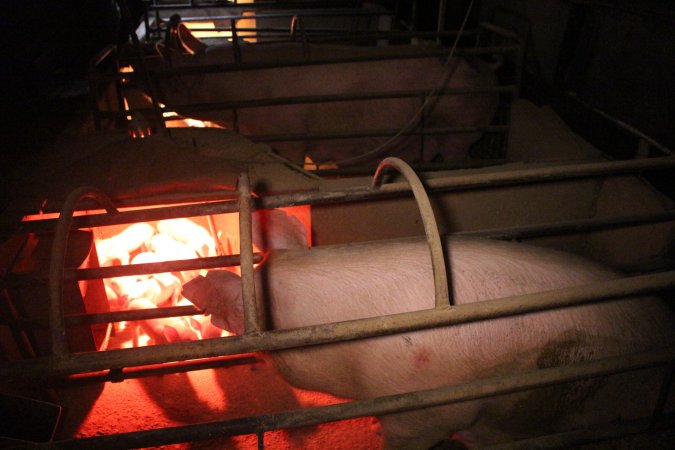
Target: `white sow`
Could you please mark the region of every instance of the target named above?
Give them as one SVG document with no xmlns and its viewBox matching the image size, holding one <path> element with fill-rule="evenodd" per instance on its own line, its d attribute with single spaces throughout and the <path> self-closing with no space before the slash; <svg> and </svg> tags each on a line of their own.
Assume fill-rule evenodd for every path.
<svg viewBox="0 0 675 450">
<path fill-rule="evenodd" d="M 628 299 L 346 343 L 275 352 L 271 357 L 289 382 L 298 387 L 329 392 L 339 396 L 361 399 L 473 381 L 479 379 L 674 345 L 675 327 L 672 312 L 656 298 Z M 257 273 L 257 296 L 271 321 L 267 328 L 282 329 L 433 308 L 434 288 L 427 246 L 421 239 L 385 243 L 378 242 L 300 250 L 273 251 Z M 385 448 L 425 449 L 456 433 L 465 444 L 471 447 L 643 416 L 649 416 L 661 383 L 654 370 L 604 377 L 512 395 L 381 417 Z M 575 286 L 616 278 L 618 274 L 600 265 L 566 253 L 519 244 L 473 239 L 452 239 L 448 244 L 454 300 L 459 304 Z M 199 278 L 184 287 L 184 295 L 212 315 L 213 323 L 235 333 L 242 333 L 243 321 L 240 278 L 228 271 L 211 271 L 206 278 Z"/>
<path fill-rule="evenodd" d="M 447 62 L 445 57 L 414 58 L 425 49 L 417 46 L 389 47 L 353 47 L 329 45 L 312 45 L 309 52 L 313 61 L 324 61 L 337 58 L 365 57 L 366 61 L 336 64 L 302 65 L 279 68 L 241 71 L 237 70 L 207 74 L 174 76 L 159 78 L 164 98 L 159 99 L 170 107 L 184 104 L 277 99 L 302 96 L 341 95 L 424 90 L 491 87 L 497 84 L 493 70 L 496 66 L 477 59 L 454 58 Z M 237 114 L 238 131 L 246 136 L 313 133 L 314 134 L 363 131 L 370 132 L 400 128 L 422 122 L 426 128 L 453 127 L 478 127 L 490 125 L 499 101 L 497 93 L 483 93 L 432 98 L 431 106 L 424 115 L 417 115 L 422 103 L 420 97 L 358 101 L 354 100 L 238 109 Z M 385 142 L 386 138 L 375 137 L 313 141 L 302 140 L 270 143 L 281 154 L 301 164 L 307 154 L 316 163 L 335 162 L 341 165 L 379 161 L 387 155 L 398 156 L 408 161 L 430 161 L 439 156 L 448 161 L 458 161 L 466 158 L 469 147 L 481 136 L 479 132 L 444 135 L 429 135 L 422 147 L 419 136 L 406 136 L 396 139 L 393 146 L 373 154 L 368 153 Z M 168 52 L 169 56 L 154 68 L 167 71 L 182 67 L 234 64 L 232 46 L 212 46 L 199 56 Z M 241 51 L 243 63 L 274 63 L 303 60 L 301 44 L 242 45 Z M 232 124 L 233 117 L 230 109 L 216 112 L 189 112 L 188 117 Z M 374 60 L 380 55 L 403 54 L 407 59 Z M 357 161 L 343 161 L 359 156 L 364 158 Z M 149 106 L 132 103 L 132 108 Z"/>
</svg>

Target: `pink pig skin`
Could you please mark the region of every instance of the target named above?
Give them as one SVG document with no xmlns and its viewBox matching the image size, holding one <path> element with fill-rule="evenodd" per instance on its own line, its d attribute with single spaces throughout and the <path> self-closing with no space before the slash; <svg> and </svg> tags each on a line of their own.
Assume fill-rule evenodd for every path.
<svg viewBox="0 0 675 450">
<path fill-rule="evenodd" d="M 272 353 L 273 360 L 290 383 L 301 388 L 326 391 L 339 396 L 360 399 L 462 383 L 490 377 L 672 345 L 675 340 L 673 313 L 657 298 L 645 297 L 530 314 L 397 335 Z M 351 245 L 319 247 L 304 251 L 273 251 L 257 273 L 257 295 L 272 321 L 267 328 L 282 329 L 426 309 L 434 307 L 434 291 L 428 247 L 422 240 L 414 239 L 388 243 L 376 242 Z M 660 384 L 657 369 L 599 378 L 518 394 L 381 417 L 385 448 L 425 449 L 455 434 L 471 447 L 618 420 L 650 415 Z M 453 296 L 457 305 L 586 284 L 618 277 L 616 273 L 600 265 L 566 253 L 519 244 L 473 239 L 452 239 L 448 244 Z M 239 277 L 227 271 L 210 271 L 206 278 L 199 278 L 184 287 L 183 295 L 213 315 L 212 322 L 238 334 L 242 332 L 241 286 Z"/>
<path fill-rule="evenodd" d="M 447 62 L 444 56 L 415 58 L 430 49 L 421 46 L 363 47 L 328 45 L 311 45 L 310 54 L 313 61 L 362 57 L 365 61 L 338 64 L 306 65 L 248 71 L 232 71 L 208 74 L 160 78 L 167 104 L 173 105 L 281 98 L 287 97 L 413 91 L 420 90 L 428 92 L 438 89 L 476 88 L 496 86 L 497 81 L 494 70 L 498 64 L 476 59 L 454 58 Z M 418 114 L 422 101 L 419 97 L 315 103 L 257 108 L 243 108 L 237 111 L 238 131 L 246 136 L 309 133 L 324 133 L 402 129 L 419 122 L 423 114 Z M 386 150 L 365 155 L 389 138 L 376 137 L 316 141 L 274 142 L 269 144 L 287 158 L 301 164 L 307 154 L 316 163 L 335 162 L 339 165 L 360 164 L 379 161 L 386 156 L 397 156 L 408 161 L 431 161 L 439 155 L 446 161 L 460 161 L 466 158 L 470 146 L 481 136 L 480 132 L 429 135 L 421 148 L 419 135 L 400 137 Z M 424 126 L 428 128 L 451 127 L 482 127 L 490 124 L 497 108 L 499 97 L 495 92 L 434 97 L 424 115 Z M 212 46 L 199 56 L 168 52 L 155 69 L 167 71 L 172 68 L 226 64 L 234 64 L 232 46 Z M 303 47 L 299 44 L 271 44 L 262 46 L 243 46 L 241 50 L 243 63 L 277 63 L 283 61 L 303 61 Z M 220 122 L 230 126 L 233 118 L 230 110 L 190 113 L 192 118 Z M 407 59 L 374 60 L 380 55 L 405 54 Z M 344 160 L 364 155 L 361 160 L 348 162 Z M 142 103 L 131 108 L 148 107 Z"/>
</svg>

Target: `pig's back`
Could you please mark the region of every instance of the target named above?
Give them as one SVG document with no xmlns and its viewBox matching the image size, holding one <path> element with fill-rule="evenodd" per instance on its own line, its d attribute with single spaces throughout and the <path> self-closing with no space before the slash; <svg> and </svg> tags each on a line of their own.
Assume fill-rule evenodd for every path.
<svg viewBox="0 0 675 450">
<path fill-rule="evenodd" d="M 299 387 L 328 391 L 344 397 L 366 398 L 471 381 L 525 370 L 545 368 L 669 345 L 673 342 L 673 321 L 669 310 L 656 299 L 641 298 L 583 306 L 339 344 L 278 353 L 274 357 L 287 379 Z M 271 258 L 268 264 L 268 280 L 275 280 L 267 287 L 274 328 L 287 328 L 432 308 L 434 304 L 433 280 L 427 246 L 422 240 L 409 240 L 389 245 L 374 243 L 318 248 L 304 252 L 285 252 Z M 560 252 L 518 244 L 472 239 L 454 239 L 450 245 L 450 263 L 454 301 L 460 304 L 581 285 L 618 277 L 616 273 L 590 261 Z M 504 421 L 508 433 L 533 422 L 530 416 L 525 422 L 505 421 L 504 417 L 519 417 L 512 400 L 501 398 L 483 402 L 462 420 L 454 422 L 454 432 L 474 424 L 474 436 Z M 605 402 L 617 394 L 603 383 L 585 390 L 571 390 L 582 397 L 572 399 L 578 407 L 595 398 Z M 595 417 L 597 412 L 590 406 L 574 412 L 573 419 L 561 409 L 548 419 L 547 426 L 561 425 L 558 415 L 565 418 L 565 427 L 585 423 L 587 410 Z M 546 392 L 522 397 L 529 407 L 547 409 L 551 400 L 565 401 L 569 393 Z M 638 386 L 651 393 L 653 386 L 643 383 Z M 608 412 L 619 415 L 620 405 Z M 646 394 L 640 393 L 636 395 L 642 401 Z"/>
</svg>

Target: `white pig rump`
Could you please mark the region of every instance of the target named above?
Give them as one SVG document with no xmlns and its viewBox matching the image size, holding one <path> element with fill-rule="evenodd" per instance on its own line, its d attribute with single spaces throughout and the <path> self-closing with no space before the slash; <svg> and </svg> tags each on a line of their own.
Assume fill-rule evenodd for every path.
<svg viewBox="0 0 675 450">
<path fill-rule="evenodd" d="M 272 353 L 272 357 L 285 378 L 296 387 L 324 391 L 343 397 L 361 399 L 467 382 L 522 371 L 545 368 L 673 345 L 675 330 L 672 314 L 658 299 L 635 298 L 377 338 Z M 433 280 L 427 246 L 422 240 L 414 239 L 386 243 L 378 242 L 350 245 L 318 247 L 305 251 L 273 251 L 257 275 L 258 299 L 270 319 L 267 328 L 282 329 L 432 308 L 434 304 Z M 564 385 L 442 407 L 380 417 L 386 448 L 427 448 L 456 433 L 467 445 L 475 446 L 650 415 L 661 383 L 653 372 L 643 371 L 597 378 Z M 619 275 L 595 263 L 565 253 L 518 244 L 472 239 L 451 239 L 448 245 L 454 302 L 460 304 L 581 285 L 614 278 Z M 199 306 L 222 316 L 217 319 L 220 324 L 242 319 L 239 279 L 231 274 L 220 280 L 210 273 L 184 295 Z M 229 286 L 205 286 L 211 283 L 233 284 Z"/>
<path fill-rule="evenodd" d="M 500 98 L 494 91 L 434 97 L 423 114 L 419 113 L 425 98 L 419 95 L 404 98 L 393 94 L 408 91 L 432 92 L 436 90 L 466 88 L 491 88 L 497 85 L 492 65 L 480 59 L 421 57 L 428 48 L 412 46 L 380 47 L 355 47 L 328 45 L 311 45 L 310 50 L 312 61 L 328 61 L 353 57 L 367 59 L 359 62 L 300 65 L 251 70 L 233 70 L 218 73 L 186 74 L 160 78 L 163 102 L 180 112 L 180 105 L 270 100 L 286 103 L 282 99 L 317 96 L 383 94 L 392 96 L 384 99 L 328 101 L 239 108 L 236 114 L 236 124 L 231 110 L 188 112 L 185 116 L 220 123 L 249 137 L 267 142 L 278 152 L 295 162 L 302 163 L 306 155 L 315 163 L 333 162 L 339 165 L 360 164 L 377 161 L 388 155 L 401 157 L 409 162 L 435 160 L 460 161 L 466 158 L 470 146 L 480 138 L 481 133 L 476 131 L 450 134 L 429 134 L 422 140 L 419 135 L 402 134 L 389 145 L 374 152 L 399 130 L 412 131 L 450 127 L 486 127 L 491 123 Z M 303 62 L 301 44 L 242 45 L 242 61 L 247 65 Z M 178 73 L 182 67 L 234 64 L 231 46 L 209 47 L 203 55 L 171 54 L 159 68 L 171 67 Z M 356 137 L 333 139 L 329 136 L 356 132 Z M 270 138 L 278 135 L 289 135 L 301 138 L 290 140 Z M 305 139 L 305 135 L 320 136 L 324 139 Z M 376 59 L 393 55 L 401 55 L 396 59 Z"/>
</svg>

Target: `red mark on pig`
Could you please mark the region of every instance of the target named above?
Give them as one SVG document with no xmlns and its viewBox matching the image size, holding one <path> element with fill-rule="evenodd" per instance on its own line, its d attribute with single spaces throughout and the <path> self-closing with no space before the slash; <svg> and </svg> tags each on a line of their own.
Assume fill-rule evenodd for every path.
<svg viewBox="0 0 675 450">
<path fill-rule="evenodd" d="M 418 370 L 426 367 L 430 365 L 431 359 L 431 351 L 426 347 L 422 347 L 417 349 L 413 352 L 412 359 L 413 367 Z"/>
</svg>

